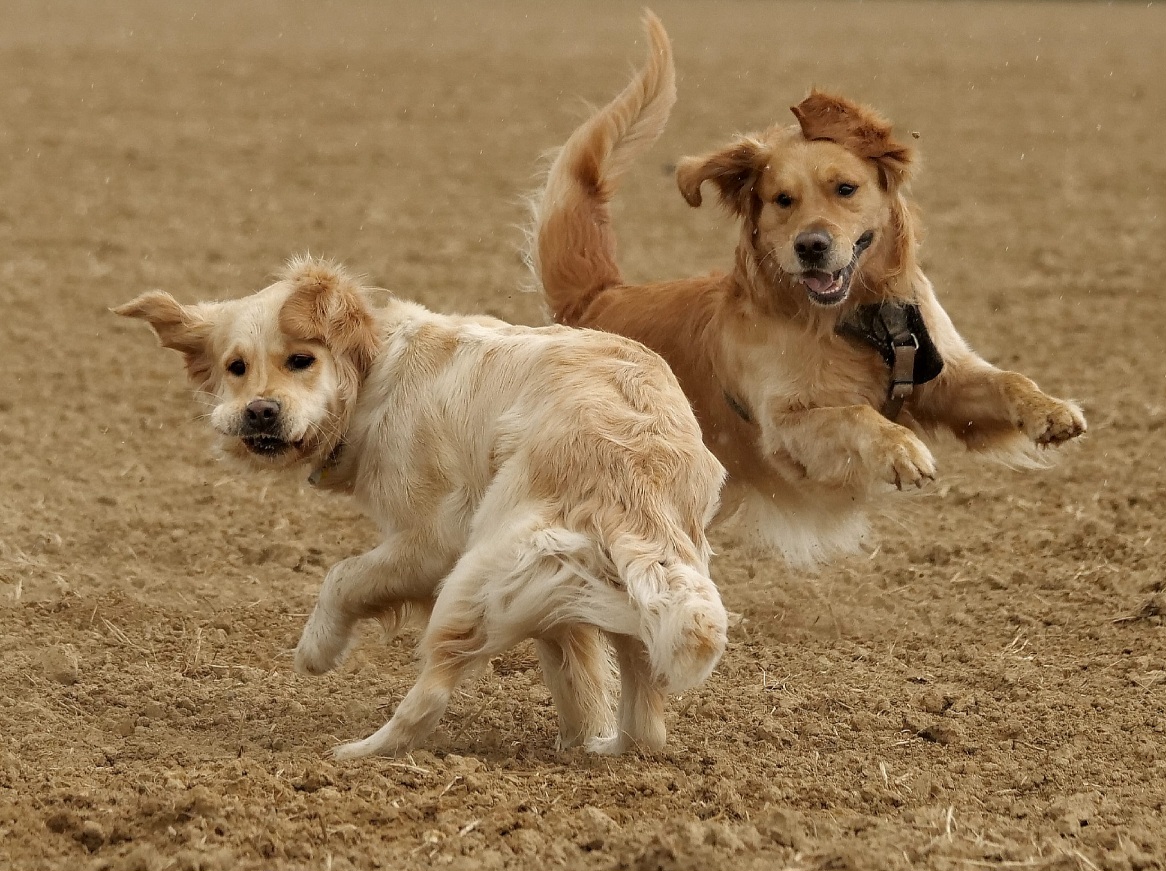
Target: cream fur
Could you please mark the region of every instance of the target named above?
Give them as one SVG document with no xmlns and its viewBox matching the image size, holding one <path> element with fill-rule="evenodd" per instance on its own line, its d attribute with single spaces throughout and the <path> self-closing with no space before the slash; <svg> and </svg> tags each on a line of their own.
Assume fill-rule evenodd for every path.
<svg viewBox="0 0 1166 871">
<path fill-rule="evenodd" d="M 663 696 L 698 685 L 713 669 L 726 644 L 726 614 L 708 572 L 710 551 L 704 530 L 716 511 L 724 469 L 704 446 L 689 404 L 665 362 L 638 343 L 609 334 L 558 327 L 524 329 L 491 319 L 440 315 L 396 297 L 374 310 L 365 290 L 339 267 L 305 258 L 293 262 L 278 282 L 252 296 L 229 302 L 182 306 L 163 294 L 146 294 L 117 311 L 149 321 L 165 345 L 183 352 L 192 376 L 213 406 L 212 416 L 228 451 L 268 467 L 315 470 L 321 487 L 351 494 L 383 531 L 381 545 L 331 568 L 295 653 L 296 670 L 317 675 L 337 666 L 348 647 L 356 620 L 377 616 L 394 629 L 412 612 L 430 612 L 420 645 L 421 675 L 387 724 L 370 738 L 337 748 L 339 757 L 402 753 L 417 745 L 437 724 L 457 683 L 472 669 L 526 638 L 533 638 L 560 718 L 560 742 L 606 753 L 663 745 Z M 290 444 L 273 458 L 249 451 L 241 417 L 254 399 L 279 399 Z M 623 690 L 614 723 L 608 697 L 609 653 L 609 639 L 619 662 Z M 315 354 L 313 366 L 292 372 L 281 363 L 297 352 Z M 248 371 L 239 377 L 224 368 L 242 359 Z"/>
</svg>

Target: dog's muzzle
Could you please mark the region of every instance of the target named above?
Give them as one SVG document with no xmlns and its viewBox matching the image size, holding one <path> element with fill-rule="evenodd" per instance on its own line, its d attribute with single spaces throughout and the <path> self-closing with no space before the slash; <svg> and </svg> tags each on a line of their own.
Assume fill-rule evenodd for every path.
<svg viewBox="0 0 1166 871">
<path fill-rule="evenodd" d="M 841 269 L 831 274 L 821 270 L 806 270 L 798 276 L 805 286 L 811 301 L 823 306 L 832 306 L 841 303 L 849 293 L 851 280 L 862 255 L 871 245 L 874 239 L 874 231 L 867 231 L 855 242 L 852 257 L 849 263 Z"/>
<path fill-rule="evenodd" d="M 283 453 L 292 446 L 283 433 L 283 425 L 281 415 L 281 406 L 278 400 L 261 398 L 253 400 L 245 407 L 240 428 L 240 437 L 247 449 L 254 454 L 266 457 L 274 457 Z"/>
</svg>

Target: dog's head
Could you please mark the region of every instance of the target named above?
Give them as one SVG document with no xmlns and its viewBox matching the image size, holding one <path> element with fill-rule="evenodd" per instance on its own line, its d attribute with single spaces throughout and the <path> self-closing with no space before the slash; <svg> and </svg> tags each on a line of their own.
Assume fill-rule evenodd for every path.
<svg viewBox="0 0 1166 871">
<path fill-rule="evenodd" d="M 804 293 L 819 306 L 836 306 L 847 299 L 855 275 L 876 268 L 903 271 L 903 259 L 913 253 L 914 242 L 909 215 L 901 195 L 914 159 L 913 149 L 893 139 L 891 126 L 873 111 L 845 99 L 816 91 L 792 109 L 800 127 L 775 127 L 760 136 L 745 136 L 708 155 L 683 160 L 678 169 L 679 188 L 690 205 L 700 206 L 702 183 L 713 182 L 722 203 L 744 220 L 747 239 L 764 274 L 775 283 Z"/>
<path fill-rule="evenodd" d="M 282 468 L 305 462 L 323 462 L 342 441 L 361 381 L 377 353 L 378 341 L 375 319 L 361 287 L 337 265 L 304 257 L 291 261 L 277 282 L 258 292 L 238 300 L 182 305 L 162 291 L 149 292 L 114 310 L 118 314 L 147 321 L 164 347 L 179 351 L 185 360 L 187 372 L 197 391 L 212 407 L 208 417 L 226 453 L 269 467 Z"/>
</svg>

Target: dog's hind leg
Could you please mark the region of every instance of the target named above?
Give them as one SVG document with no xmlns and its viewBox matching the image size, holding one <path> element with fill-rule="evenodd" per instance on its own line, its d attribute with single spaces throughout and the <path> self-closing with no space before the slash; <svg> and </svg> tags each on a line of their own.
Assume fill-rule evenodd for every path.
<svg viewBox="0 0 1166 871">
<path fill-rule="evenodd" d="M 380 617 L 387 626 L 398 626 L 403 620 L 411 602 L 427 603 L 439 578 L 448 568 L 398 536 L 368 552 L 339 562 L 330 569 L 322 586 L 316 606 L 303 631 L 295 652 L 295 668 L 298 673 L 321 674 L 335 668 L 347 649 L 356 622 L 361 618 Z"/>
<path fill-rule="evenodd" d="M 559 718 L 559 748 L 565 749 L 596 737 L 609 738 L 614 731 L 608 685 L 611 673 L 610 657 L 601 631 L 593 626 L 571 624 L 534 641 L 546 684 L 554 702 Z"/>
<path fill-rule="evenodd" d="M 663 719 L 665 696 L 652 677 L 652 670 L 646 647 L 640 639 L 625 635 L 610 635 L 617 654 L 620 672 L 621 692 L 618 709 L 618 732 L 612 737 L 587 741 L 588 751 L 606 755 L 615 755 L 633 747 L 649 750 L 657 750 L 663 747 L 666 739 L 666 728 Z"/>
</svg>

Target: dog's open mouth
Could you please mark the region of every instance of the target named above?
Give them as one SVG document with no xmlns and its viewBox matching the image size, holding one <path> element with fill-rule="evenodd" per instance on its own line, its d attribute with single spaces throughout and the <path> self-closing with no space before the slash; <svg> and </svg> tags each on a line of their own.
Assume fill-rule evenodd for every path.
<svg viewBox="0 0 1166 871">
<path fill-rule="evenodd" d="M 270 435 L 251 435 L 242 437 L 243 442 L 248 451 L 256 455 L 266 457 L 278 457 L 293 447 L 292 443 L 278 437 Z"/>
<path fill-rule="evenodd" d="M 861 256 L 872 243 L 874 236 L 873 231 L 867 231 L 856 241 L 851 261 L 841 269 L 833 273 L 817 270 L 808 270 L 800 274 L 799 278 L 805 286 L 810 299 L 819 305 L 832 306 L 841 303 L 848 295 L 852 278 Z"/>
</svg>

